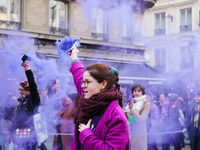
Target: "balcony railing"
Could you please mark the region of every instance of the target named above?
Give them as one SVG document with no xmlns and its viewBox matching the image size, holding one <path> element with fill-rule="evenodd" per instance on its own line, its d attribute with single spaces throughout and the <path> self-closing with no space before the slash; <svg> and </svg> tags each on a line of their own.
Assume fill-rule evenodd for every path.
<svg viewBox="0 0 200 150">
<path fill-rule="evenodd" d="M 157 35 L 165 35 L 165 29 L 155 29 L 154 34 Z"/>
<path fill-rule="evenodd" d="M 184 25 L 180 26 L 180 33 L 185 32 L 192 31 L 192 25 Z"/>
<path fill-rule="evenodd" d="M 0 28 L 3 29 L 17 30 L 21 30 L 21 23 L 19 22 L 10 21 L 6 21 L 0 20 Z"/>
<path fill-rule="evenodd" d="M 91 35 L 93 38 L 105 41 L 107 41 L 107 34 L 97 33 L 91 33 Z"/>
<path fill-rule="evenodd" d="M 68 29 L 63 28 L 51 27 L 50 28 L 50 32 L 51 34 L 60 35 L 68 35 Z"/>
<path fill-rule="evenodd" d="M 193 69 L 194 67 L 194 63 L 190 62 L 191 63 L 181 63 L 180 68 L 180 69 L 184 70 L 185 69 Z"/>
<path fill-rule="evenodd" d="M 122 36 L 122 38 L 123 42 L 127 43 L 131 43 L 131 37 L 126 37 Z"/>
</svg>

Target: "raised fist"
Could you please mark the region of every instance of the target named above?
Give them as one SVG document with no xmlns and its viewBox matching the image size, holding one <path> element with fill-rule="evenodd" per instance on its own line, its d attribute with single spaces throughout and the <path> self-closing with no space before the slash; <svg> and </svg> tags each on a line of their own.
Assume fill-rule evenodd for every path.
<svg viewBox="0 0 200 150">
<path fill-rule="evenodd" d="M 23 63 L 27 60 L 28 60 L 28 56 L 26 55 L 25 55 L 20 59 L 24 62 Z"/>
</svg>

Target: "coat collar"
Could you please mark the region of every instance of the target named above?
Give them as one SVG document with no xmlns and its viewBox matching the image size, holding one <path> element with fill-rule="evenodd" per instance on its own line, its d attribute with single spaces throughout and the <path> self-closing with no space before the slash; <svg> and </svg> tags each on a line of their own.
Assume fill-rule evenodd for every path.
<svg viewBox="0 0 200 150">
<path fill-rule="evenodd" d="M 144 99 L 144 101 L 143 105 L 142 105 L 140 110 L 139 113 L 140 114 L 141 114 L 143 110 L 146 103 L 147 103 L 151 104 L 150 103 L 148 100 Z"/>
<path fill-rule="evenodd" d="M 118 104 L 118 100 L 115 100 L 111 102 L 106 110 L 104 114 L 100 120 L 98 124 L 98 126 L 104 125 L 103 124 L 111 119 L 111 115 L 113 110 L 115 109 Z"/>
<path fill-rule="evenodd" d="M 107 122 L 110 120 L 111 120 L 111 115 L 113 111 L 116 107 L 118 104 L 118 100 L 115 100 L 111 102 L 106 110 L 104 114 L 97 125 L 97 126 L 95 130 L 95 132 L 98 136 L 105 135 L 107 131 L 107 128 L 105 124 Z M 75 144 L 76 150 L 78 150 L 79 144 L 80 144 L 78 138 L 79 140 L 78 135 L 79 137 L 78 130 L 78 124 L 76 124 L 75 127 Z M 104 130 L 98 130 L 100 129 L 102 128 L 102 126 Z M 105 133 L 102 133 L 103 132 Z"/>
</svg>

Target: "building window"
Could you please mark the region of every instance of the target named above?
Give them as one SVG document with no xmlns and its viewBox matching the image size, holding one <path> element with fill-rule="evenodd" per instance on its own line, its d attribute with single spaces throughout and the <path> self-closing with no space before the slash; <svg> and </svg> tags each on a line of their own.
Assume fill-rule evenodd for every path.
<svg viewBox="0 0 200 150">
<path fill-rule="evenodd" d="M 199 12 L 199 27 L 200 25 L 200 10 Z"/>
<path fill-rule="evenodd" d="M 155 35 L 165 35 L 165 13 L 158 13 L 160 14 L 155 14 Z"/>
<path fill-rule="evenodd" d="M 64 35 L 68 34 L 67 31 L 68 33 L 67 26 L 67 13 L 68 5 L 69 4 L 58 1 L 50 0 L 49 3 L 49 21 L 50 29 L 50 33 L 55 34 Z"/>
<path fill-rule="evenodd" d="M 20 0 L 0 0 L 0 28 L 13 29 L 21 29 L 20 18 Z"/>
<path fill-rule="evenodd" d="M 131 21 L 132 23 L 131 19 L 130 15 L 125 17 L 122 19 L 122 30 L 121 28 L 122 34 L 122 38 L 124 43 L 131 43 L 131 32 L 132 34 L 131 29 Z"/>
<path fill-rule="evenodd" d="M 106 29 L 106 24 L 105 11 L 99 8 L 92 8 L 91 11 L 92 16 L 91 17 L 91 27 L 92 37 L 99 40 L 103 40 L 105 41 L 107 40 Z"/>
<path fill-rule="evenodd" d="M 155 68 L 160 71 L 165 71 L 166 69 L 166 49 L 155 49 Z"/>
<path fill-rule="evenodd" d="M 194 57 L 189 48 L 189 46 L 184 46 L 186 47 L 182 47 L 180 48 L 181 52 L 181 63 L 180 67 L 181 69 L 185 69 L 194 68 Z"/>
<path fill-rule="evenodd" d="M 183 32 L 192 31 L 192 9 L 190 8 L 188 9 L 186 9 L 180 10 L 180 15 L 181 19 L 179 20 L 181 20 L 180 25 L 180 32 Z"/>
</svg>

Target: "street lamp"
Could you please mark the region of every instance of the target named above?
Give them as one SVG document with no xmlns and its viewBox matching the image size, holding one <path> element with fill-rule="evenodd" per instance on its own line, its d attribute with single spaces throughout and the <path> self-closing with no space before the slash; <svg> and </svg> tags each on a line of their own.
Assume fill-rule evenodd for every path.
<svg viewBox="0 0 200 150">
<path fill-rule="evenodd" d="M 173 21 L 173 16 L 169 14 L 165 17 L 168 18 L 170 18 L 172 23 Z"/>
<path fill-rule="evenodd" d="M 192 54 L 196 53 L 198 44 L 198 42 L 195 36 L 193 36 L 191 40 L 189 42 L 189 48 L 190 52 L 194 53 Z"/>
</svg>

